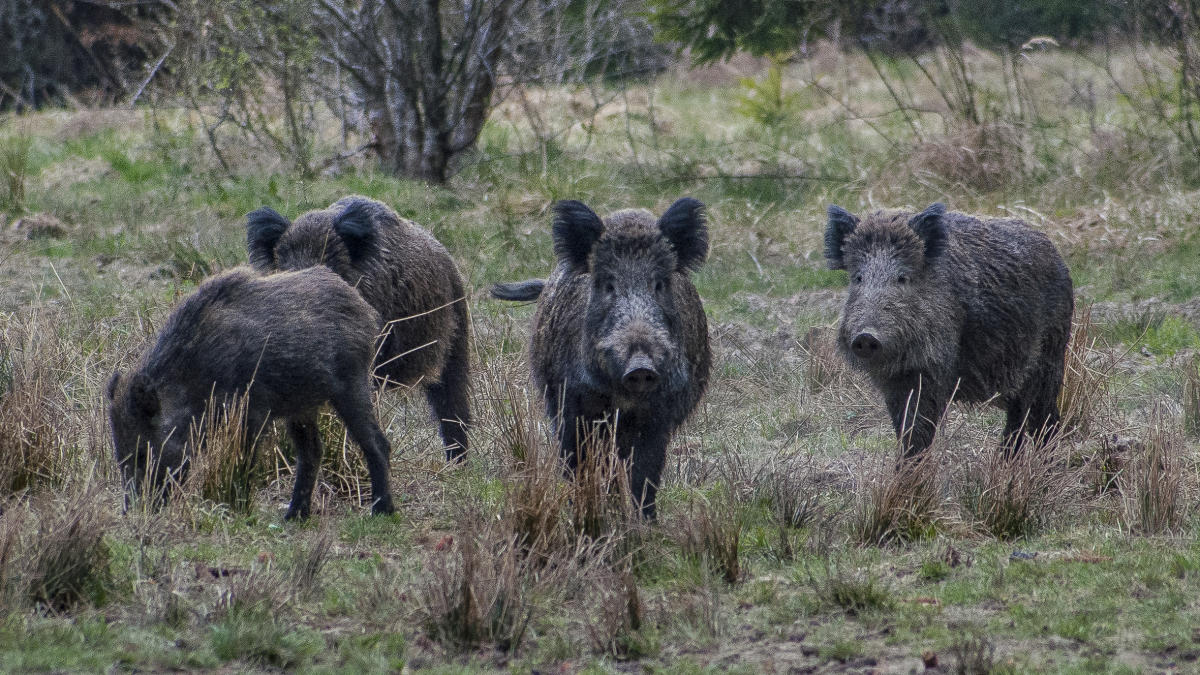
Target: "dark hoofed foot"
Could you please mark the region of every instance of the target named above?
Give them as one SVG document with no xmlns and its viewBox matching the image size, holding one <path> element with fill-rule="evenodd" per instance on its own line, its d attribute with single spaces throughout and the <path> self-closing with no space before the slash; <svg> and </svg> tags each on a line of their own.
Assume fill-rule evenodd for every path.
<svg viewBox="0 0 1200 675">
<path fill-rule="evenodd" d="M 395 513 L 395 509 L 390 495 L 376 500 L 372 506 L 372 515 L 389 515 Z"/>
<path fill-rule="evenodd" d="M 284 521 L 304 520 L 310 517 L 310 510 L 308 506 L 298 508 L 294 506 L 290 506 L 284 516 Z"/>
</svg>

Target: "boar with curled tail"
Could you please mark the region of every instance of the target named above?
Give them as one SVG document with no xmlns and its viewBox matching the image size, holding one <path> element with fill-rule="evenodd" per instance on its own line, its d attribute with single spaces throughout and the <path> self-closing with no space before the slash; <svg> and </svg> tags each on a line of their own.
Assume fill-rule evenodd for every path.
<svg viewBox="0 0 1200 675">
<path fill-rule="evenodd" d="M 404 387 L 421 386 L 438 424 L 448 459 L 461 459 L 468 447 L 467 431 L 471 422 L 469 402 L 469 321 L 463 281 L 449 253 L 427 230 L 399 216 L 385 204 L 362 196 L 347 196 L 325 209 L 307 212 L 291 222 L 267 206 L 247 215 L 247 236 L 250 264 L 263 273 L 325 265 L 353 285 L 382 316 L 385 326 L 378 349 L 375 374 L 383 382 Z"/>
<path fill-rule="evenodd" d="M 882 392 L 905 455 L 912 456 L 928 448 L 949 399 L 971 403 L 993 400 L 1007 412 L 1003 440 L 1008 453 L 1019 450 L 1027 433 L 1045 438 L 1059 421 L 1058 401 L 1073 310 L 1073 291 L 1068 269 L 1050 239 L 1018 219 L 982 219 L 946 210 L 942 204 L 934 204 L 922 212 L 876 211 L 861 219 L 838 207 L 829 206 L 824 255 L 832 269 L 847 269 L 850 285 L 838 332 L 839 348 L 853 366 L 865 372 Z"/>
<path fill-rule="evenodd" d="M 296 472 L 292 499 L 285 518 L 306 518 L 322 452 L 316 417 L 322 405 L 330 403 L 364 454 L 371 481 L 374 514 L 394 512 L 388 481 L 390 445 L 374 417 L 370 372 L 380 317 L 353 288 L 331 270 L 317 268 L 262 277 L 247 268 L 239 268 L 207 280 L 172 312 L 153 346 L 143 354 L 130 373 L 114 373 L 105 389 L 116 457 L 126 490 L 126 504 L 133 497 L 147 493 L 161 503 L 172 481 L 183 481 L 191 458 L 204 451 L 204 416 L 210 400 L 222 406 L 245 394 L 246 452 L 269 419 L 285 420 L 296 449 Z M 200 447 L 190 447 L 194 439 L 200 439 Z"/>
<path fill-rule="evenodd" d="M 495 285 L 491 293 L 499 299 L 523 301 L 538 299 L 529 353 L 534 384 L 544 392 L 548 417 L 554 420 L 568 468 L 574 471 L 585 448 L 581 433 L 601 420 L 615 426 L 615 444 L 622 459 L 631 458 L 631 488 L 644 516 L 655 517 L 655 500 L 670 437 L 696 407 L 707 386 L 711 361 L 706 320 L 702 305 L 689 275 L 703 264 L 709 250 L 703 205 L 695 199 L 679 199 L 658 219 L 642 210 L 620 210 L 603 219 L 580 201 L 564 201 L 556 204 L 553 237 L 557 263 L 549 279 Z"/>
</svg>

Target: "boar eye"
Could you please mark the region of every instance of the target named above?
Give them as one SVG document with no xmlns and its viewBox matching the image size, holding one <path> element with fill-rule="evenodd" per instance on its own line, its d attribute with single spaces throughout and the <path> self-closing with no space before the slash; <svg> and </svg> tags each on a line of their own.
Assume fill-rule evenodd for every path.
<svg viewBox="0 0 1200 675">
<path fill-rule="evenodd" d="M 615 293 L 615 284 L 611 281 L 606 281 L 604 285 L 604 290 L 607 294 L 611 294 Z"/>
<path fill-rule="evenodd" d="M 655 281 L 654 288 L 655 292 L 661 292 L 664 290 L 665 286 L 664 282 L 660 279 Z"/>
<path fill-rule="evenodd" d="M 853 279 L 855 283 L 861 283 L 862 281 L 862 277 L 861 272 L 860 274 L 856 274 Z"/>
<path fill-rule="evenodd" d="M 903 275 L 899 275 L 897 278 L 897 283 L 902 285 L 907 283 L 908 279 L 907 276 Z"/>
</svg>

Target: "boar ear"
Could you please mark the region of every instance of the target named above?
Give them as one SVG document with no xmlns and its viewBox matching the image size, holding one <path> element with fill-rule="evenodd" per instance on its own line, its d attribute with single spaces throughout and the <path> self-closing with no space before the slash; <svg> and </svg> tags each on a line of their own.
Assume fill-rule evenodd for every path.
<svg viewBox="0 0 1200 675">
<path fill-rule="evenodd" d="M 150 419 L 158 415 L 160 408 L 160 403 L 157 390 L 144 373 L 136 373 L 130 377 L 128 404 L 133 415 L 144 419 Z"/>
<path fill-rule="evenodd" d="M 708 255 L 709 245 L 704 204 L 694 198 L 686 197 L 675 201 L 660 218 L 658 224 L 661 232 L 671 243 L 676 253 L 679 271 L 695 271 L 702 265 Z"/>
<path fill-rule="evenodd" d="M 941 203 L 934 203 L 926 209 L 912 217 L 908 224 L 921 238 L 925 244 L 925 258 L 930 259 L 935 258 L 940 255 L 945 249 L 947 241 L 947 232 L 943 217 L 947 208 Z"/>
<path fill-rule="evenodd" d="M 261 271 L 267 271 L 275 266 L 274 249 L 280 238 L 290 225 L 289 221 L 276 211 L 269 207 L 264 206 L 246 215 L 247 240 L 249 259 L 252 266 Z"/>
<path fill-rule="evenodd" d="M 842 250 L 845 237 L 854 231 L 859 221 L 857 217 L 839 206 L 831 205 L 827 207 L 828 220 L 825 235 L 825 247 L 824 254 L 830 269 L 845 269 L 843 254 Z"/>
<path fill-rule="evenodd" d="M 354 199 L 347 202 L 344 209 L 334 220 L 332 226 L 334 230 L 344 242 L 352 260 L 357 261 L 372 249 L 376 235 L 376 228 L 373 216 L 374 210 L 371 203 L 364 199 Z"/>
<path fill-rule="evenodd" d="M 114 400 L 121 376 L 120 371 L 114 371 L 107 383 L 105 389 L 106 400 L 110 403 Z"/>
<path fill-rule="evenodd" d="M 584 267 L 595 244 L 604 232 L 604 225 L 599 216 L 582 202 L 574 200 L 562 200 L 553 205 L 555 216 L 552 227 L 555 254 L 559 258 L 579 267 Z"/>
</svg>

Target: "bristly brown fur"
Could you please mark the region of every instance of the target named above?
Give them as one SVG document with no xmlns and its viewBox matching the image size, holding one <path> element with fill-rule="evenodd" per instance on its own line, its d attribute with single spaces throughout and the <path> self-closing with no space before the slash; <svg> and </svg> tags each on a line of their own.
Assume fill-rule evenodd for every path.
<svg viewBox="0 0 1200 675">
<path fill-rule="evenodd" d="M 346 196 L 325 209 L 308 212 L 280 228 L 278 215 L 265 208 L 249 214 L 247 225 L 251 261 L 262 273 L 326 265 L 355 287 L 380 314 L 385 323 L 384 337 L 378 348 L 376 375 L 392 385 L 408 387 L 422 386 L 440 429 L 448 458 L 461 458 L 468 446 L 467 431 L 471 422 L 469 399 L 469 318 L 463 281 L 450 254 L 427 230 L 401 217 L 383 203 L 361 196 Z"/>
<path fill-rule="evenodd" d="M 585 206 L 575 201 L 570 209 L 559 209 L 554 228 L 558 264 L 540 292 L 530 349 L 533 382 L 546 396 L 547 415 L 556 420 L 562 451 L 573 471 L 590 441 L 599 443 L 615 423 L 617 451 L 623 459 L 632 456 L 632 493 L 648 517 L 655 515 L 655 497 L 670 437 L 692 412 L 706 389 L 711 361 L 705 313 L 689 275 L 707 256 L 708 242 L 701 203 L 686 198 L 669 208 L 667 222 L 641 210 L 621 210 L 601 220 Z M 655 371 L 656 383 L 650 391 L 632 391 L 625 376 L 640 366 Z M 502 284 L 502 295 L 514 295 L 507 291 L 531 284 Z M 586 265 L 579 265 L 580 251 L 586 248 Z M 598 237 L 595 222 L 603 223 Z M 593 433 L 599 423 L 602 434 Z"/>
<path fill-rule="evenodd" d="M 205 414 L 211 405 L 229 405 L 245 394 L 243 418 L 248 432 L 242 438 L 250 445 L 270 418 L 285 419 L 297 450 L 296 481 L 287 517 L 306 517 L 322 450 L 315 426 L 319 407 L 330 402 L 363 452 L 371 474 L 375 513 L 393 512 L 387 473 L 391 447 L 376 423 L 370 386 L 370 369 L 379 316 L 354 289 L 332 271 L 320 267 L 262 277 L 244 266 L 207 280 L 171 314 L 153 346 L 144 353 L 130 374 L 115 373 L 106 389 L 116 455 L 127 488 L 136 496 L 148 481 L 151 492 L 164 490 L 169 479 L 184 479 L 189 458 L 203 449 Z"/>
<path fill-rule="evenodd" d="M 950 211 L 938 203 L 921 212 L 875 211 L 859 221 L 833 206 L 826 236 L 826 252 L 831 264 L 847 268 L 851 282 L 839 330 L 839 347 L 852 365 L 866 372 L 884 394 L 894 426 L 907 455 L 922 452 L 927 446 L 950 398 L 971 403 L 997 398 L 1008 413 L 1004 436 L 1011 449 L 1019 448 L 1025 433 L 1048 436 L 1045 430 L 1058 424 L 1057 395 L 1062 383 L 1063 363 L 1073 312 L 1072 284 L 1066 265 L 1048 238 L 1017 219 L 981 219 Z"/>
</svg>

